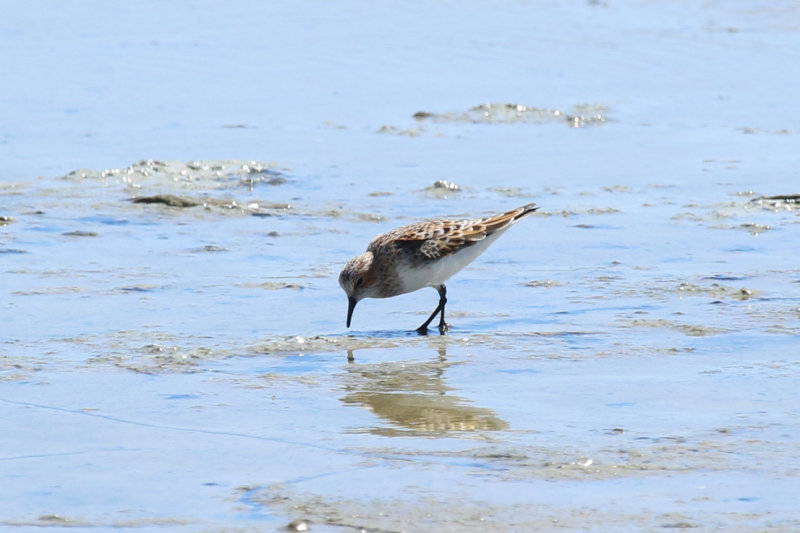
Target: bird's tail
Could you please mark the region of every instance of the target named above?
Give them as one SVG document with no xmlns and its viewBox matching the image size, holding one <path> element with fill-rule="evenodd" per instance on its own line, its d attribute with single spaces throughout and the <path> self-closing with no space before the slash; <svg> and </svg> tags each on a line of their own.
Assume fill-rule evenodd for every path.
<svg viewBox="0 0 800 533">
<path fill-rule="evenodd" d="M 533 202 L 511 211 L 492 217 L 481 220 L 485 226 L 484 230 L 487 235 L 499 230 L 503 230 L 513 224 L 537 210 L 538 208 Z"/>
<path fill-rule="evenodd" d="M 514 213 L 513 218 L 513 223 L 531 214 L 540 208 L 534 203 L 529 203 L 511 212 Z"/>
</svg>

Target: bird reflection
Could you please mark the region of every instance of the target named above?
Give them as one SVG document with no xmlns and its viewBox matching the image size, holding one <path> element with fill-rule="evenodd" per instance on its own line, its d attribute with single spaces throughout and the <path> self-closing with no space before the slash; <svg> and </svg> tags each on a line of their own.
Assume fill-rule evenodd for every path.
<svg viewBox="0 0 800 533">
<path fill-rule="evenodd" d="M 445 370 L 456 363 L 447 362 L 446 347 L 443 343 L 438 349 L 438 358 L 432 361 L 420 362 L 401 362 L 355 365 L 348 365 L 349 374 L 345 387 L 347 393 L 340 400 L 346 404 L 356 404 L 364 406 L 391 426 L 362 427 L 361 431 L 388 436 L 438 434 L 461 431 L 490 431 L 506 429 L 509 425 L 488 409 L 469 405 L 468 401 L 452 393 L 456 390 L 446 384 L 444 377 Z"/>
</svg>

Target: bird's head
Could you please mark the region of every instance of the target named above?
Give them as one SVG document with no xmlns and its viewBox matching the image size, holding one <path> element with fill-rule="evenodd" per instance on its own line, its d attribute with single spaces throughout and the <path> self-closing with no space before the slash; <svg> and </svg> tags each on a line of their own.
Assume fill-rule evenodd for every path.
<svg viewBox="0 0 800 533">
<path fill-rule="evenodd" d="M 354 308 L 359 301 L 364 298 L 373 296 L 377 287 L 375 273 L 373 269 L 373 256 L 372 252 L 367 252 L 363 254 L 355 257 L 346 263 L 339 276 L 339 283 L 346 294 L 348 298 L 348 307 L 346 324 L 349 329 Z"/>
</svg>

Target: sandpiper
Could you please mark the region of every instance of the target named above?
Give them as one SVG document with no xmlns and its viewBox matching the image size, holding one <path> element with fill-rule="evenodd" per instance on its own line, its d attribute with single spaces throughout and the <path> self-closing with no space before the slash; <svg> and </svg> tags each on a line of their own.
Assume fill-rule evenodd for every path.
<svg viewBox="0 0 800 533">
<path fill-rule="evenodd" d="M 385 298 L 412 292 L 424 287 L 433 287 L 438 291 L 439 297 L 438 305 L 430 316 L 416 331 L 426 335 L 428 326 L 439 313 L 439 330 L 443 335 L 450 329 L 445 320 L 446 287 L 444 282 L 479 256 L 508 228 L 539 208 L 532 203 L 505 213 L 485 218 L 461 220 L 432 220 L 404 226 L 376 237 L 369 245 L 366 252 L 348 261 L 339 275 L 339 282 L 348 297 L 348 307 L 346 324 L 349 329 L 355 305 L 363 298 Z"/>
</svg>

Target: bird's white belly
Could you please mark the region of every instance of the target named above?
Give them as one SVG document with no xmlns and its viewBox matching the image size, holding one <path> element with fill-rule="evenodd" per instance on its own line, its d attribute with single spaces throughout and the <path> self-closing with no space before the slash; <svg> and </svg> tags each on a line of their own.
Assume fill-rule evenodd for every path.
<svg viewBox="0 0 800 533">
<path fill-rule="evenodd" d="M 485 251 L 500 235 L 502 230 L 483 240 L 449 255 L 412 268 L 401 268 L 397 270 L 402 280 L 405 293 L 412 292 L 424 287 L 441 285 L 453 275 L 465 267 Z"/>
</svg>

